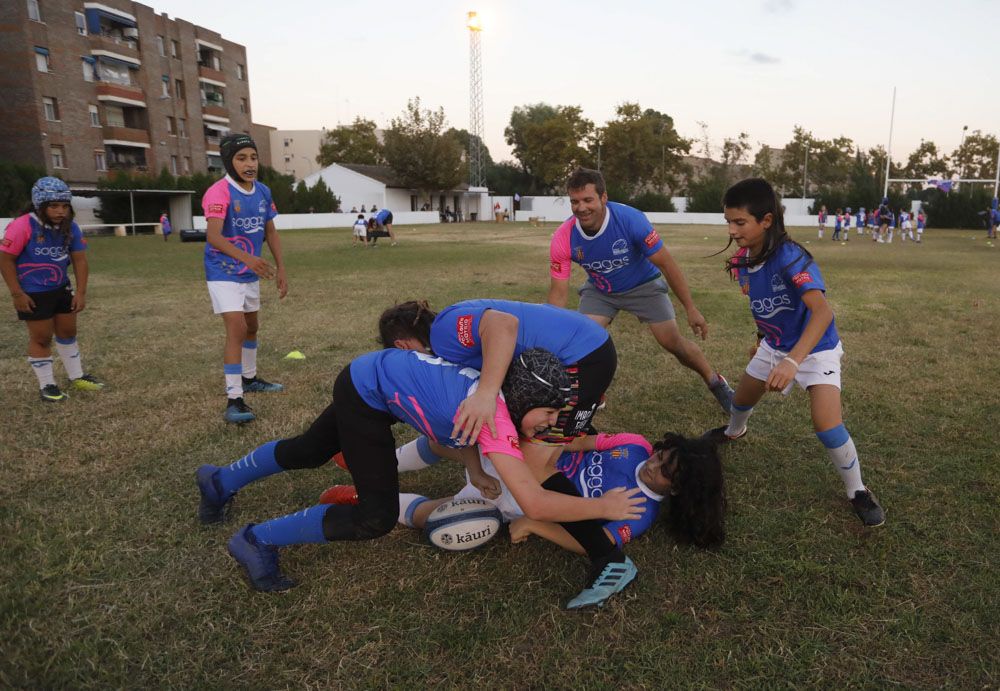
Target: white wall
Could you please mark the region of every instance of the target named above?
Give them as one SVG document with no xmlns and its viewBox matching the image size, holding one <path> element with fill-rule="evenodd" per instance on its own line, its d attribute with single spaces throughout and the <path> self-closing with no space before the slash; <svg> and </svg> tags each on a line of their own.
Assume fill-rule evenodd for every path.
<svg viewBox="0 0 1000 691">
<path fill-rule="evenodd" d="M 358 214 L 346 213 L 318 213 L 314 214 L 279 214 L 275 219 L 275 225 L 279 230 L 333 228 L 348 228 L 352 226 Z M 438 211 L 420 212 L 393 212 L 393 226 L 431 224 L 440 222 Z M 194 229 L 205 229 L 207 225 L 204 216 L 194 216 Z"/>
<path fill-rule="evenodd" d="M 373 204 L 381 208 L 394 209 L 387 202 L 385 185 L 373 179 L 336 164 L 334 164 L 304 178 L 307 187 L 313 187 L 321 177 L 339 199 L 343 210 L 348 210 L 354 207 L 360 208 L 363 204 L 368 211 Z M 408 194 L 405 205 L 398 208 L 405 209 L 410 209 Z"/>
</svg>

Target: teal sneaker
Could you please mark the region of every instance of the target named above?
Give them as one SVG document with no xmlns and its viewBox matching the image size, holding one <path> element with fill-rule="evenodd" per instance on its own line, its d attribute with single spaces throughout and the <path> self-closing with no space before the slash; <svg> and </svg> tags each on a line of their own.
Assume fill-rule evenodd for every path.
<svg viewBox="0 0 1000 691">
<path fill-rule="evenodd" d="M 626 557 L 624 562 L 608 562 L 592 580 L 590 585 L 568 603 L 566 608 L 571 610 L 589 607 L 602 607 L 611 596 L 625 589 L 637 577 L 637 569 L 630 558 Z"/>
<path fill-rule="evenodd" d="M 227 551 L 242 567 L 253 589 L 263 592 L 281 592 L 297 586 L 296 582 L 283 574 L 280 569 L 278 548 L 270 545 L 263 545 L 258 543 L 252 532 L 253 524 L 247 524 L 233 535 L 227 546 Z"/>
<path fill-rule="evenodd" d="M 276 393 L 284 391 L 284 385 L 277 383 L 271 383 L 256 376 L 252 378 L 243 377 L 242 380 L 243 391 L 251 393 L 263 392 L 264 393 Z"/>
<path fill-rule="evenodd" d="M 239 397 L 234 399 L 228 399 L 226 409 L 224 415 L 226 422 L 238 424 L 242 424 L 250 422 L 254 420 L 255 416 L 249 406 L 247 406 L 243 398 Z"/>
</svg>

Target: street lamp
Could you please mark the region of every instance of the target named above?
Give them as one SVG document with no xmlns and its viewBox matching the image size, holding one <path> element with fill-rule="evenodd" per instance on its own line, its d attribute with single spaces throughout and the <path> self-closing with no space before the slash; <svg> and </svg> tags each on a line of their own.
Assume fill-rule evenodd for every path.
<svg viewBox="0 0 1000 691">
<path fill-rule="evenodd" d="M 962 134 L 961 141 L 959 149 L 959 154 L 961 158 L 961 165 L 959 173 L 959 179 L 961 180 L 964 176 L 964 168 L 965 156 L 963 150 L 964 145 L 964 141 L 966 137 L 966 133 L 968 129 L 968 125 L 964 125 L 962 130 Z"/>
</svg>

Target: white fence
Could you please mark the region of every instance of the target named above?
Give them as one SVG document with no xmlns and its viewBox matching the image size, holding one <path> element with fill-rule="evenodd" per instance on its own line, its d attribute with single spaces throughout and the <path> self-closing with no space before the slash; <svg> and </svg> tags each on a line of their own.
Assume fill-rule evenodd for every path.
<svg viewBox="0 0 1000 691">
<path fill-rule="evenodd" d="M 275 219 L 275 225 L 279 230 L 302 229 L 335 228 L 347 228 L 352 226 L 357 219 L 359 213 L 316 213 L 314 214 L 279 214 Z M 440 215 L 438 211 L 418 212 L 393 212 L 393 225 L 415 225 L 440 223 Z M 194 216 L 194 225 L 195 229 L 205 229 L 207 224 L 204 216 Z M 371 215 L 367 213 L 363 216 L 367 219 Z"/>
</svg>

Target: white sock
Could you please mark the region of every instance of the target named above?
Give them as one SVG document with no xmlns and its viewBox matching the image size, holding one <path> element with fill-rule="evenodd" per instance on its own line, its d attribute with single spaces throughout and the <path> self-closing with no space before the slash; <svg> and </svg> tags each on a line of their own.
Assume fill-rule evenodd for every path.
<svg viewBox="0 0 1000 691">
<path fill-rule="evenodd" d="M 399 517 L 398 522 L 403 525 L 412 528 L 416 527 L 413 522 L 413 512 L 419 505 L 428 500 L 428 498 L 417 494 L 400 493 L 399 498 Z"/>
<path fill-rule="evenodd" d="M 753 410 L 753 406 L 739 406 L 734 403 L 732 406 L 730 421 L 724 433 L 728 436 L 734 437 L 742 435 L 746 429 L 748 420 Z"/>
<path fill-rule="evenodd" d="M 251 379 L 255 377 L 257 373 L 256 357 L 257 353 L 257 341 L 244 340 L 242 347 L 242 376 Z"/>
<path fill-rule="evenodd" d="M 398 472 L 409 472 L 424 469 L 442 460 L 430 448 L 429 438 L 421 436 L 416 439 L 396 449 Z"/>
<path fill-rule="evenodd" d="M 77 341 L 75 337 L 64 341 L 57 337 L 55 340 L 55 346 L 63 365 L 70 380 L 78 379 L 83 376 L 83 370 Z"/>
<path fill-rule="evenodd" d="M 243 396 L 242 377 L 242 365 L 238 364 L 224 364 L 224 369 L 226 388 L 226 394 L 229 399 L 241 398 Z"/>
<path fill-rule="evenodd" d="M 843 482 L 848 499 L 852 499 L 857 491 L 861 491 L 865 489 L 860 470 L 860 464 L 855 444 L 843 424 L 823 432 L 816 432 L 817 436 L 826 448 L 829 456 Z"/>
<path fill-rule="evenodd" d="M 49 385 L 55 385 L 53 370 L 53 360 L 51 357 L 41 358 L 28 357 L 28 361 L 38 381 L 40 390 Z"/>
</svg>

